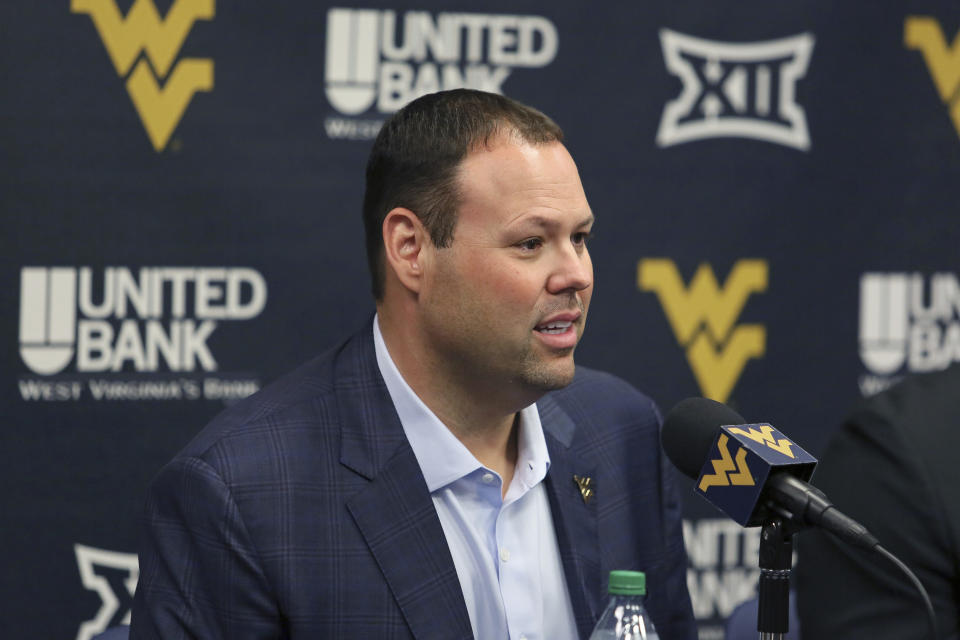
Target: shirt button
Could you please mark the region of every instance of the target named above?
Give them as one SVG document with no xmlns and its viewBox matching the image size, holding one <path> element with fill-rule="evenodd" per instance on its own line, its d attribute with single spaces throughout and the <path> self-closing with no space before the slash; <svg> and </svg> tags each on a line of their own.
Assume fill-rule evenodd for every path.
<svg viewBox="0 0 960 640">
<path fill-rule="evenodd" d="M 534 465 L 532 461 L 528 461 L 528 468 L 529 470 L 533 470 L 534 469 Z"/>
<path fill-rule="evenodd" d="M 482 482 L 486 484 L 492 484 L 494 481 L 494 475 L 490 473 L 484 473 L 482 477 Z"/>
<path fill-rule="evenodd" d="M 500 558 L 502 562 L 508 562 L 510 558 L 510 552 L 507 548 L 502 548 L 500 551 Z"/>
</svg>

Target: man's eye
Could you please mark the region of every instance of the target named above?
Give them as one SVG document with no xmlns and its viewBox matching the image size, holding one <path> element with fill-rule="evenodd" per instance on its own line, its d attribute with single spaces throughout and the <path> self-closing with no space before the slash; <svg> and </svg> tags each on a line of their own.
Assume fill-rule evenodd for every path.
<svg viewBox="0 0 960 640">
<path fill-rule="evenodd" d="M 524 240 L 517 244 L 518 247 L 526 251 L 534 251 L 540 247 L 543 243 L 540 238 L 530 238 L 525 240 Z"/>
<path fill-rule="evenodd" d="M 591 236 L 593 234 L 590 232 L 577 232 L 572 237 L 574 244 L 579 245 L 584 245 Z"/>
</svg>

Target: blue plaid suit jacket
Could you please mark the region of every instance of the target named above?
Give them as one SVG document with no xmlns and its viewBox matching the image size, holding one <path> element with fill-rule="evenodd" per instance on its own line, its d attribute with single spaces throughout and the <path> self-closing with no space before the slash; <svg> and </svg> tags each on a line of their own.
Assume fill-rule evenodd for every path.
<svg viewBox="0 0 960 640">
<path fill-rule="evenodd" d="M 473 637 L 455 568 L 427 487 L 377 368 L 370 324 L 352 338 L 221 414 L 161 471 L 150 487 L 144 515 L 140 554 L 140 577 L 134 601 L 131 632 L 132 639 L 407 638 L 448 640 Z M 662 639 L 694 640 L 696 632 L 685 579 L 686 564 L 677 494 L 659 444 L 659 417 L 653 402 L 616 377 L 578 367 L 574 383 L 537 401 L 551 459 L 546 485 L 579 634 L 585 639 L 606 605 L 606 578 L 611 568 L 647 571 L 649 609 Z M 592 477 L 595 496 L 585 503 L 573 475 Z"/>
</svg>

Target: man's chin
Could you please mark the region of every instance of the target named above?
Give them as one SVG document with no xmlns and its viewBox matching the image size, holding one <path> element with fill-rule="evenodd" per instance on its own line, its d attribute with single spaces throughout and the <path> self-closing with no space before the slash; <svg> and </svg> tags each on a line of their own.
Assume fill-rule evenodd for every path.
<svg viewBox="0 0 960 640">
<path fill-rule="evenodd" d="M 566 387 L 572 382 L 575 372 L 575 366 L 571 355 L 569 362 L 557 363 L 552 363 L 553 366 L 544 366 L 538 367 L 534 370 L 527 371 L 524 380 L 528 385 L 544 393 Z"/>
</svg>

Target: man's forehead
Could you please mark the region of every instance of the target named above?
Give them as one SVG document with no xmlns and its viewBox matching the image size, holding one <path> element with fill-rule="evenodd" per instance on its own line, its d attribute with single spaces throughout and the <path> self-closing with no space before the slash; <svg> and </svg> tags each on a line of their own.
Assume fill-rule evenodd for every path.
<svg viewBox="0 0 960 640">
<path fill-rule="evenodd" d="M 573 159 L 562 143 L 556 141 L 545 143 L 531 143 L 518 139 L 500 138 L 491 144 L 471 150 L 458 166 L 457 177 L 461 189 L 479 188 L 485 191 L 500 188 L 511 191 L 521 188 L 536 188 L 540 185 L 548 185 L 565 178 L 568 182 L 576 181 L 579 187 L 579 176 Z"/>
<path fill-rule="evenodd" d="M 482 140 L 470 146 L 461 164 L 482 157 L 487 154 L 513 150 L 525 153 L 532 153 L 539 149 L 562 149 L 566 152 L 566 147 L 558 139 L 545 142 L 536 142 L 525 139 L 517 132 L 501 132 Z"/>
<path fill-rule="evenodd" d="M 476 151 L 465 160 L 458 175 L 459 207 L 457 226 L 481 227 L 489 230 L 522 230 L 537 233 L 541 230 L 550 231 L 560 228 L 580 228 L 592 224 L 593 216 L 582 187 L 575 164 L 561 143 L 531 144 L 523 141 L 501 140 L 499 145 Z"/>
</svg>

